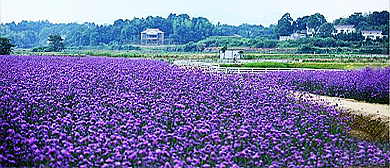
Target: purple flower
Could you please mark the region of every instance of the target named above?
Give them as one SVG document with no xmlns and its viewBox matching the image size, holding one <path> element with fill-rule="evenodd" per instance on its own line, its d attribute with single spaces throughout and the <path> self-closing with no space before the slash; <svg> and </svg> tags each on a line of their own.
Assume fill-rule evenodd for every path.
<svg viewBox="0 0 390 168">
<path fill-rule="evenodd" d="M 16 132 L 12 129 L 9 129 L 7 132 L 8 134 L 12 135 Z"/>
<path fill-rule="evenodd" d="M 372 166 L 383 167 L 389 162 L 390 147 L 387 145 L 351 138 L 346 124 L 341 121 L 338 109 L 332 106 L 323 106 L 312 100 L 304 97 L 291 97 L 291 91 L 315 91 L 319 94 L 336 95 L 379 102 L 388 98 L 388 85 L 390 69 L 334 72 L 312 72 L 308 71 L 267 73 L 261 74 L 236 74 L 212 73 L 197 69 L 187 69 L 155 60 L 97 57 L 11 56 L 0 56 L 0 110 L 8 120 L 0 119 L 5 143 L 0 148 L 5 153 L 0 155 L 0 162 L 10 167 L 24 167 L 39 161 L 53 167 L 66 167 L 71 164 L 80 167 L 147 167 L 153 165 L 157 167 L 273 167 L 284 165 L 291 167 L 334 167 L 340 164 L 347 167 Z"/>
</svg>

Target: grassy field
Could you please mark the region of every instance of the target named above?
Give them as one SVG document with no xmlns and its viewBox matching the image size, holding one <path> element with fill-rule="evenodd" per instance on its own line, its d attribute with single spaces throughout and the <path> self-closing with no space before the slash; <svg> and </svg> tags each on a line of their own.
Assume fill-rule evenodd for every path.
<svg viewBox="0 0 390 168">
<path fill-rule="evenodd" d="M 310 59 L 319 58 L 326 59 L 330 59 L 335 58 L 333 59 L 344 58 L 356 59 L 369 58 L 383 58 L 388 59 L 389 57 L 388 55 L 372 54 L 351 54 L 345 53 L 335 54 L 285 54 L 277 53 L 273 54 L 255 53 L 244 53 L 243 59 L 268 59 L 273 58 L 273 59 L 277 58 L 282 59 Z"/>
<path fill-rule="evenodd" d="M 321 69 L 358 69 L 362 68 L 367 67 L 367 66 L 376 68 L 389 66 L 389 63 L 286 63 L 266 62 L 260 62 L 256 63 L 252 63 L 232 64 L 221 64 L 222 67 L 232 67 L 253 68 L 302 68 Z"/>
<path fill-rule="evenodd" d="M 178 52 L 148 51 L 149 52 L 137 51 L 125 51 L 113 50 L 101 49 L 83 50 L 79 50 L 71 49 L 61 52 L 32 52 L 26 49 L 19 49 L 15 50 L 13 54 L 20 55 L 46 55 L 69 56 L 102 56 L 113 57 L 136 58 L 151 58 L 169 60 L 187 60 L 187 59 L 191 60 L 196 59 L 200 60 L 207 59 L 216 59 L 218 58 L 216 53 L 194 53 Z"/>
<path fill-rule="evenodd" d="M 362 63 L 388 63 L 389 61 L 389 57 L 388 55 L 370 54 L 273 54 L 251 53 L 244 53 L 243 59 L 255 60 L 258 59 L 284 59 L 292 61 L 310 62 L 319 63 L 335 62 L 346 63 L 353 63 L 357 62 Z"/>
<path fill-rule="evenodd" d="M 374 55 L 352 54 L 286 54 L 280 53 L 270 54 L 247 52 L 243 56 L 242 60 L 252 60 L 255 62 L 261 60 L 275 59 L 274 60 L 282 59 L 292 63 L 257 63 L 235 64 L 223 64 L 222 67 L 235 67 L 268 68 L 304 68 L 327 69 L 356 69 L 368 66 L 378 67 L 381 62 L 382 66 L 386 66 L 390 63 L 388 55 Z M 28 49 L 18 49 L 14 50 L 14 54 L 19 55 L 41 55 L 86 56 L 102 56 L 113 57 L 136 58 L 147 58 L 163 60 L 170 62 L 177 60 L 196 60 L 202 62 L 216 62 L 219 58 L 219 53 L 211 53 L 199 52 L 195 53 L 189 52 L 167 52 L 160 50 L 143 50 L 139 51 L 127 50 L 112 50 L 101 48 L 89 48 L 87 49 L 68 49 L 62 52 L 32 52 Z M 299 63 L 293 63 L 295 62 L 301 62 Z M 338 64 L 343 63 L 345 64 Z"/>
</svg>

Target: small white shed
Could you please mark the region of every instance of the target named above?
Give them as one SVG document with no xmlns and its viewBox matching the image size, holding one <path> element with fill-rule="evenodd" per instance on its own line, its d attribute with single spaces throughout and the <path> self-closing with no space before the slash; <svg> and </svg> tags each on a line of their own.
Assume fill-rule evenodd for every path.
<svg viewBox="0 0 390 168">
<path fill-rule="evenodd" d="M 221 50 L 220 53 L 220 59 L 240 59 L 242 56 L 242 51 L 240 50 L 226 50 L 225 53 Z"/>
</svg>

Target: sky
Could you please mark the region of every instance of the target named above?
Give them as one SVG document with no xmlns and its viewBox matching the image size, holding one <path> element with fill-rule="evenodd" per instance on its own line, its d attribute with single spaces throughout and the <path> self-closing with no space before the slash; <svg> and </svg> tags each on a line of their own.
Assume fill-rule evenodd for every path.
<svg viewBox="0 0 390 168">
<path fill-rule="evenodd" d="M 271 24 L 275 24 L 284 14 L 288 12 L 294 20 L 300 17 L 313 14 L 319 12 L 330 22 L 341 17 L 347 17 L 355 12 L 367 13 L 377 11 L 389 10 L 389 0 L 195 0 L 95 0 L 0 0 L 0 18 L 2 23 L 8 23 L 14 21 L 17 23 L 23 20 L 32 21 L 47 20 L 54 23 L 68 23 L 75 22 L 79 23 L 90 22 L 94 22 L 98 24 L 111 24 L 118 19 L 132 19 L 136 17 L 140 18 L 150 16 L 161 16 L 165 18 L 171 13 L 181 14 L 185 13 L 192 17 L 205 17 L 215 24 L 219 22 L 222 24 L 239 25 L 243 23 L 254 24 L 260 24 L 267 27 Z"/>
</svg>

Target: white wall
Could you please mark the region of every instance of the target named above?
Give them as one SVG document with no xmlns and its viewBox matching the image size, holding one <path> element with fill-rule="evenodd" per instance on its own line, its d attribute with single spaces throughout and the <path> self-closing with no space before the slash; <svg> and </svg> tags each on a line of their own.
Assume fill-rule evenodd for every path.
<svg viewBox="0 0 390 168">
<path fill-rule="evenodd" d="M 220 53 L 220 59 L 233 59 L 235 57 L 237 59 L 238 59 L 242 56 L 239 54 L 239 50 L 226 50 L 224 54 L 221 50 Z"/>
</svg>

